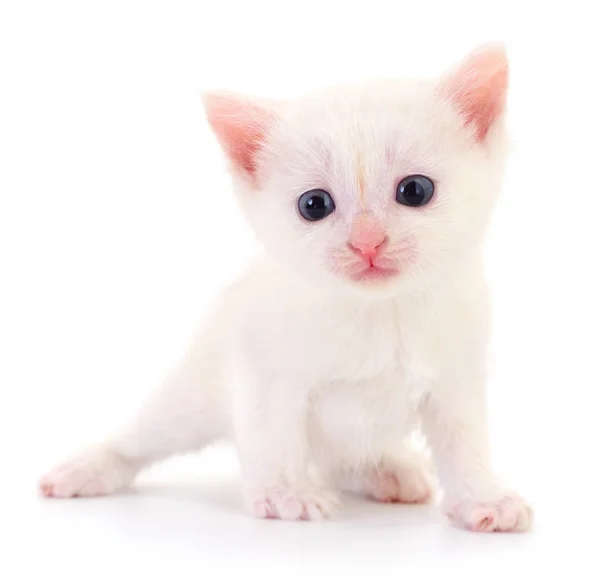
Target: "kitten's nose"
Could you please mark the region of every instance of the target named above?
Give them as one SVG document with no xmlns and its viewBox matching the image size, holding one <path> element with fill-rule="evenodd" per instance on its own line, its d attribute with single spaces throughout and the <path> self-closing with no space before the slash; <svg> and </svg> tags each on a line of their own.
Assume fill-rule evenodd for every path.
<svg viewBox="0 0 600 587">
<path fill-rule="evenodd" d="M 361 243 L 360 245 L 356 245 L 351 242 L 349 244 L 350 248 L 359 256 L 363 258 L 368 261 L 372 261 L 380 254 L 381 248 L 385 241 L 385 236 L 379 242 L 373 243 Z"/>
<path fill-rule="evenodd" d="M 366 260 L 371 261 L 377 257 L 387 239 L 383 225 L 375 217 L 368 213 L 361 213 L 356 219 L 352 227 L 348 244 L 353 251 L 359 256 Z"/>
</svg>

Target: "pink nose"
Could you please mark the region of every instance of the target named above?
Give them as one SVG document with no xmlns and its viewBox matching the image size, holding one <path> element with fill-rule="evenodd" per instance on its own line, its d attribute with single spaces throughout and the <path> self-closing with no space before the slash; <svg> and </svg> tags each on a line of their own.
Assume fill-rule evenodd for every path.
<svg viewBox="0 0 600 587">
<path fill-rule="evenodd" d="M 371 262 L 380 254 L 382 247 L 387 240 L 384 229 L 379 221 L 369 214 L 363 213 L 356 220 L 352 228 L 349 241 L 350 248 L 360 257 Z"/>
<path fill-rule="evenodd" d="M 353 243 L 349 243 L 352 250 L 359 256 L 366 260 L 371 261 L 375 259 L 379 254 L 381 250 L 382 245 L 384 244 L 385 238 L 382 238 L 379 242 L 375 243 L 361 243 L 359 246 Z"/>
</svg>

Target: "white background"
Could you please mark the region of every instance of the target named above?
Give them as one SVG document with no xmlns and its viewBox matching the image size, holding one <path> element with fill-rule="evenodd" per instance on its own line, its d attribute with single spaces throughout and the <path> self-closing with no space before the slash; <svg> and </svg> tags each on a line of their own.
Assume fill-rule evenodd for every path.
<svg viewBox="0 0 600 587">
<path fill-rule="evenodd" d="M 0 585 L 77 585 L 217 585 L 253 579 L 268 584 L 433 584 L 436 578 L 454 583 L 526 585 L 565 576 L 575 585 L 599 585 L 597 564 L 599 409 L 597 365 L 599 324 L 597 271 L 600 240 L 598 33 L 592 2 L 448 2 L 248 2 L 4 1 L 0 5 L 0 498 Z M 505 40 L 511 61 L 510 125 L 514 144 L 505 188 L 488 242 L 488 268 L 494 294 L 496 326 L 489 391 L 494 455 L 498 470 L 533 502 L 537 517 L 534 533 L 526 536 L 474 535 L 450 528 L 434 508 L 374 505 L 349 500 L 341 517 L 319 525 L 253 521 L 242 512 L 235 458 L 223 447 L 169 462 L 141 478 L 135 492 L 102 500 L 44 501 L 36 497 L 36 478 L 57 460 L 106 433 L 132 413 L 182 351 L 204 310 L 223 284 L 242 267 L 255 247 L 235 208 L 221 154 L 204 121 L 199 95 L 203 88 L 224 88 L 281 97 L 338 81 L 383 75 L 436 75 L 482 41 Z"/>
</svg>

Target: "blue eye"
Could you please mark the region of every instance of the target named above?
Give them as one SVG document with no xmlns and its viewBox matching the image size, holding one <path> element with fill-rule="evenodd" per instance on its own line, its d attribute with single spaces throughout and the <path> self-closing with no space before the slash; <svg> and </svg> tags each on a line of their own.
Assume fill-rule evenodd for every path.
<svg viewBox="0 0 600 587">
<path fill-rule="evenodd" d="M 396 194 L 396 201 L 402 205 L 412 207 L 420 207 L 426 205 L 432 199 L 434 192 L 434 185 L 432 180 L 425 176 L 419 175 L 412 175 L 405 178 L 398 184 Z"/>
<path fill-rule="evenodd" d="M 319 189 L 313 189 L 302 194 L 298 201 L 298 209 L 303 218 L 312 222 L 321 220 L 332 213 L 335 209 L 335 204 L 330 194 L 323 190 Z"/>
</svg>

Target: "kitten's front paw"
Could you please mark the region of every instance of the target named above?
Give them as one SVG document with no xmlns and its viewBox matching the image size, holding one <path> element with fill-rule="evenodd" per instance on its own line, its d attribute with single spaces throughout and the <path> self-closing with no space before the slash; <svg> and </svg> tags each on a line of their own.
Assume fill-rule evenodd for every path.
<svg viewBox="0 0 600 587">
<path fill-rule="evenodd" d="M 278 518 L 284 520 L 310 520 L 317 521 L 330 517 L 333 512 L 341 506 L 340 502 L 334 493 L 317 489 L 306 491 L 297 491 L 287 488 L 276 487 L 250 492 L 247 496 L 248 507 L 253 516 L 261 518 Z"/>
<path fill-rule="evenodd" d="M 42 494 L 46 497 L 62 498 L 99 496 L 113 493 L 130 482 L 137 471 L 137 467 L 113 451 L 102 446 L 75 457 L 54 468 L 40 480 L 39 487 Z"/>
<path fill-rule="evenodd" d="M 533 518 L 532 508 L 520 497 L 516 495 L 507 495 L 496 500 L 490 501 L 478 501 L 471 499 L 456 501 L 445 508 L 448 516 L 454 523 L 468 530 L 478 532 L 525 532 L 530 530 Z"/>
</svg>

